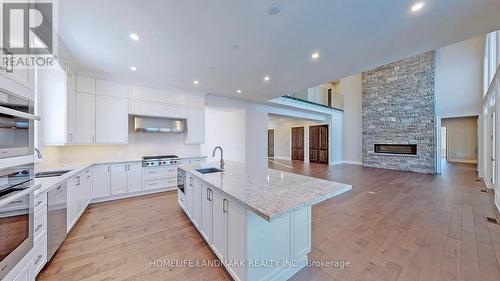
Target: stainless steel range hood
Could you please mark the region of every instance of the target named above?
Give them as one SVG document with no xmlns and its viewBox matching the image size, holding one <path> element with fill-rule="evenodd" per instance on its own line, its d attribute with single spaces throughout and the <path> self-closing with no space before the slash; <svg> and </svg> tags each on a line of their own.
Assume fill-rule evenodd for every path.
<svg viewBox="0 0 500 281">
<path fill-rule="evenodd" d="M 184 132 L 184 120 L 180 119 L 174 119 L 151 117 L 147 117 L 135 116 L 134 119 L 135 127 L 135 131 L 149 132 L 158 133 L 180 133 Z"/>
</svg>

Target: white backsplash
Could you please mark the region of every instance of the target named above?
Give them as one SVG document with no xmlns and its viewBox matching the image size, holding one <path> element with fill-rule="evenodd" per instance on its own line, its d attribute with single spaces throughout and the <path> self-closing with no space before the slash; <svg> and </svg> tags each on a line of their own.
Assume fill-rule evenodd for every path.
<svg viewBox="0 0 500 281">
<path fill-rule="evenodd" d="M 184 142 L 185 138 L 185 134 L 154 133 L 147 133 L 130 131 L 128 145 L 73 145 L 44 147 L 44 164 L 50 165 L 56 163 L 85 162 L 134 159 L 139 159 L 143 156 L 148 155 L 174 154 L 180 156 L 200 156 L 200 145 L 186 145 Z"/>
</svg>

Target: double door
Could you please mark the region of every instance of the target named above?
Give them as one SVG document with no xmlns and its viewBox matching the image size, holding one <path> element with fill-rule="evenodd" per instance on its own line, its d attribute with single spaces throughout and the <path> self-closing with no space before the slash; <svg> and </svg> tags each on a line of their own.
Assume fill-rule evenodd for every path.
<svg viewBox="0 0 500 281">
<path fill-rule="evenodd" d="M 291 129 L 291 159 L 294 160 L 304 161 L 304 127 L 295 127 Z"/>
<path fill-rule="evenodd" d="M 314 163 L 329 164 L 329 136 L 328 125 L 321 125 L 317 126 L 313 126 L 309 127 L 309 162 Z"/>
</svg>

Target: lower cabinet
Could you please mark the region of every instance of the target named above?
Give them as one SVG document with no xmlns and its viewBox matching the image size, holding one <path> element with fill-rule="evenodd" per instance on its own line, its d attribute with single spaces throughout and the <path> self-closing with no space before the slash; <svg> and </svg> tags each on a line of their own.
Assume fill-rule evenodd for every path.
<svg viewBox="0 0 500 281">
<path fill-rule="evenodd" d="M 137 162 L 135 163 L 131 163 L 127 164 L 127 174 L 128 188 L 128 192 L 136 192 L 141 191 L 143 190 L 142 173 L 142 164 L 141 162 Z"/>
<path fill-rule="evenodd" d="M 79 218 L 83 213 L 90 202 L 92 186 L 92 170 L 89 168 L 76 176 L 70 179 L 67 183 L 67 232 L 69 232 L 76 223 Z"/>
<path fill-rule="evenodd" d="M 111 195 L 117 195 L 124 194 L 128 192 L 128 183 L 127 168 L 127 164 L 114 164 L 112 165 L 111 166 Z"/>
<path fill-rule="evenodd" d="M 217 192 L 213 192 L 212 227 L 212 247 L 219 259 L 224 260 L 226 259 L 226 251 L 227 229 L 227 214 L 224 207 L 226 200 L 221 194 Z"/>
<path fill-rule="evenodd" d="M 201 224 L 201 229 L 200 231 L 202 235 L 209 244 L 212 243 L 212 227 L 213 221 L 212 223 L 213 213 L 213 192 L 211 188 L 206 184 L 202 184 L 201 187 L 202 194 L 201 195 L 201 217 L 202 215 Z"/>
<path fill-rule="evenodd" d="M 92 198 L 95 199 L 103 198 L 111 196 L 111 169 L 110 165 L 95 165 L 93 168 L 93 179 L 92 194 Z"/>
</svg>

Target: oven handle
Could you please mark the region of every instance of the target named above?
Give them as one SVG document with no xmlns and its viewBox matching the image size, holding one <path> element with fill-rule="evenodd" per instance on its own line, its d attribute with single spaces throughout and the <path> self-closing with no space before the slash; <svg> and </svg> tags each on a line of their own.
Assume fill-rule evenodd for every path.
<svg viewBox="0 0 500 281">
<path fill-rule="evenodd" d="M 0 114 L 12 115 L 13 116 L 31 120 L 40 120 L 40 117 L 35 115 L 23 112 L 0 106 Z"/>
</svg>

